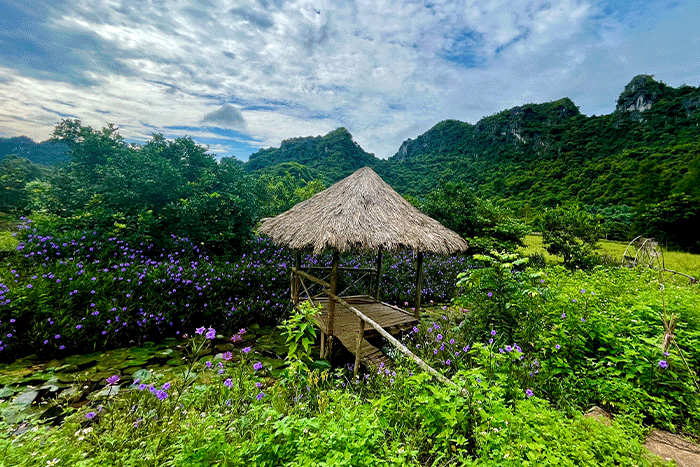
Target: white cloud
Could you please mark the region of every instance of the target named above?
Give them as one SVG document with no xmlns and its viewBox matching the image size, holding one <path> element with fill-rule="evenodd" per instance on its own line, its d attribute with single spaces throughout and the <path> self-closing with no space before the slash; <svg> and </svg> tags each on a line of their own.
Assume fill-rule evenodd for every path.
<svg viewBox="0 0 700 467">
<path fill-rule="evenodd" d="M 446 117 L 472 121 L 509 107 L 570 96 L 587 113 L 611 112 L 622 86 L 638 73 L 652 73 L 670 84 L 697 84 L 699 42 L 697 29 L 698 5 L 689 0 L 674 8 L 657 1 L 623 11 L 615 5 L 591 0 L 532 1 L 434 1 L 429 3 L 396 1 L 242 1 L 238 2 L 166 0 L 159 3 L 128 0 L 117 3 L 82 1 L 61 6 L 42 27 L 55 36 L 57 54 L 64 53 L 72 76 L 63 79 L 41 69 L 11 66 L 12 60 L 0 61 L 0 135 L 25 134 L 39 140 L 46 139 L 61 115 L 74 115 L 93 127 L 115 122 L 127 138 L 146 139 L 155 131 L 227 139 L 203 128 L 213 123 L 243 132 L 255 146 L 273 146 L 290 137 L 322 134 L 344 125 L 364 149 L 382 158 L 393 154 L 405 138 L 415 136 Z M 642 23 L 636 18 L 646 13 L 655 23 Z M 191 128 L 187 131 L 166 129 L 173 126 Z"/>
</svg>

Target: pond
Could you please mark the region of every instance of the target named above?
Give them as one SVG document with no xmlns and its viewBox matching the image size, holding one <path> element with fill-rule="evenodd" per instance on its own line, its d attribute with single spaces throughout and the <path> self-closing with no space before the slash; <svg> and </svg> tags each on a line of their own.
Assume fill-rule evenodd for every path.
<svg viewBox="0 0 700 467">
<path fill-rule="evenodd" d="M 185 349 L 186 339 L 166 338 L 161 344 L 147 343 L 141 346 L 71 356 L 42 362 L 32 355 L 8 364 L 0 364 L 0 417 L 9 425 L 28 427 L 37 422 L 48 422 L 59 423 L 70 409 L 101 401 L 111 394 L 130 387 L 137 378 L 143 383 L 151 379 L 182 376 L 187 364 Z M 276 377 L 285 367 L 286 345 L 280 329 L 253 325 L 248 328 L 242 337 L 242 341 L 235 344 L 237 348 L 247 346 L 252 347 L 251 355 L 269 369 L 272 377 Z M 199 355 L 204 360 L 209 354 L 213 358 L 235 347 L 228 337 L 218 336 Z M 120 377 L 117 387 L 108 387 L 106 379 L 115 375 Z"/>
</svg>

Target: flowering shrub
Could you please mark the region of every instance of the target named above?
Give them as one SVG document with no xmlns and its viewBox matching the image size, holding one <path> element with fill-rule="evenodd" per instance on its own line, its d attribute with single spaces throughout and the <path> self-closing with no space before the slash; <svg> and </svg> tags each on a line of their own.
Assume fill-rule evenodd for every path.
<svg viewBox="0 0 700 467">
<path fill-rule="evenodd" d="M 230 260 L 212 256 L 188 239 L 172 237 L 170 249 L 158 249 L 152 244 L 131 244 L 112 236 L 103 241 L 97 231 L 58 235 L 45 234 L 25 218 L 17 236 L 20 242 L 0 273 L 0 361 L 9 361 L 32 352 L 44 357 L 132 345 L 178 335 L 197 323 L 205 322 L 227 333 L 251 323 L 270 324 L 281 321 L 290 311 L 288 269 L 293 262 L 293 254 L 261 238 L 254 239 L 239 257 Z M 386 256 L 381 298 L 397 305 L 413 299 L 415 266 L 410 252 Z M 464 258 L 427 258 L 423 292 L 425 300 L 449 300 L 454 292 L 454 278 L 465 266 Z M 373 259 L 347 255 L 343 260 L 344 267 L 368 267 Z M 304 258 L 304 264 L 330 266 L 330 255 Z"/>
</svg>

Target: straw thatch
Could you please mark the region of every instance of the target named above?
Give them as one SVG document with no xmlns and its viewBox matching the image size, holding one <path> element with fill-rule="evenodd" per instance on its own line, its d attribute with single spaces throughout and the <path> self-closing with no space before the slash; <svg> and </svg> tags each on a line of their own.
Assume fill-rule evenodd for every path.
<svg viewBox="0 0 700 467">
<path fill-rule="evenodd" d="M 418 251 L 449 254 L 465 251 L 468 246 L 466 241 L 453 231 L 446 228 L 437 221 L 420 212 L 396 192 L 371 169 L 365 167 L 278 216 L 264 220 L 259 230 L 262 234 L 270 236 L 275 243 L 294 249 L 312 249 L 315 255 L 327 249 L 335 249 L 341 252 L 355 250 L 376 252 L 378 250 L 393 251 L 400 248 L 410 248 Z"/>
</svg>

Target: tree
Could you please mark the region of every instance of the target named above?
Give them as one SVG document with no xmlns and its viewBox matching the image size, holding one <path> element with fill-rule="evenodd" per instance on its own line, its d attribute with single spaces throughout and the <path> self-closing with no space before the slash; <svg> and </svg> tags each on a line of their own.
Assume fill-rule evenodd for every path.
<svg viewBox="0 0 700 467">
<path fill-rule="evenodd" d="M 546 210 L 539 221 L 539 225 L 542 233 L 542 238 L 545 248 L 550 254 L 562 257 L 564 265 L 570 269 L 590 269 L 596 262 L 596 258 L 593 252 L 600 237 L 601 231 L 596 219 L 577 206 L 561 206 L 556 208 Z"/>
<path fill-rule="evenodd" d="M 463 184 L 447 183 L 441 187 L 431 192 L 419 206 L 422 211 L 469 240 L 472 251 L 486 253 L 492 250 L 505 251 L 514 251 L 517 246 L 522 246 L 524 237 L 528 231 L 528 227 L 522 222 L 512 216 L 509 210 L 497 202 L 483 199 L 476 196 L 473 191 Z"/>
</svg>

